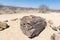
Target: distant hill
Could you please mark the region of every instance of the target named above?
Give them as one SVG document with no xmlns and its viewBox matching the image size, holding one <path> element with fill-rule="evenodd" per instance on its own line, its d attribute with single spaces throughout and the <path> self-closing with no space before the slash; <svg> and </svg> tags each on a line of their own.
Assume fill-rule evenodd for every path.
<svg viewBox="0 0 60 40">
<path fill-rule="evenodd" d="M 8 14 L 17 13 L 28 12 L 35 10 L 38 10 L 36 8 L 32 8 L 20 7 L 8 6 L 4 6 L 0 5 L 0 14 L 6 14 L 10 13 Z"/>
<path fill-rule="evenodd" d="M 49 11 L 52 12 L 60 12 L 60 10 L 54 10 L 50 9 L 46 10 L 46 8 L 43 8 L 45 9 L 41 8 L 30 8 L 24 7 L 20 7 L 8 6 L 0 5 L 0 14 L 7 14 L 20 13 L 34 13 L 32 12 L 36 13 L 40 12 L 39 13 L 42 11 L 42 12 L 46 11 L 44 12 L 48 11 L 49 13 Z M 40 9 L 43 9 L 43 10 L 42 10 Z"/>
</svg>

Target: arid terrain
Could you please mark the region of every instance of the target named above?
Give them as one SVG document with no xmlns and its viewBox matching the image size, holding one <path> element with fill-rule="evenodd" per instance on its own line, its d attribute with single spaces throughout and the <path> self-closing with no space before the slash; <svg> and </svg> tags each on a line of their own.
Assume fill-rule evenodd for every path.
<svg viewBox="0 0 60 40">
<path fill-rule="evenodd" d="M 59 12 L 60 14 L 60 10 L 55 10 L 57 9 L 53 10 L 55 9 L 51 9 L 45 5 L 41 5 L 41 6 L 37 8 L 27 7 L 22 7 L 10 6 L 0 5 L 0 14 L 15 14 L 19 13 L 17 14 L 24 13 L 44 13 L 55 12 Z"/>
<path fill-rule="evenodd" d="M 0 21 L 3 21 L 1 22 L 8 20 L 7 24 L 10 26 L 10 27 L 2 31 L 0 31 L 0 40 L 51 40 L 51 36 L 54 32 L 55 33 L 57 32 L 53 30 L 52 29 L 49 25 L 48 23 L 46 27 L 39 35 L 39 36 L 36 37 L 32 39 L 28 38 L 27 36 L 23 34 L 20 28 L 20 19 L 24 16 L 33 15 L 42 17 L 46 19 L 46 21 L 51 20 L 53 21 L 54 25 L 58 26 L 59 24 L 60 26 L 60 13 L 51 12 L 46 14 L 40 13 L 23 13 L 11 14 L 4 14 L 0 15 Z M 17 20 L 13 20 L 16 19 L 17 18 Z"/>
</svg>

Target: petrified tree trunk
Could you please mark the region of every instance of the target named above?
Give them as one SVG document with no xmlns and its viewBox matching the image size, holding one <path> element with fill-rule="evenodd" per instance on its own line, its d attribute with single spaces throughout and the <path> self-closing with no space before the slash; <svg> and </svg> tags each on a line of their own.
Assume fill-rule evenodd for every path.
<svg viewBox="0 0 60 40">
<path fill-rule="evenodd" d="M 21 27 L 22 30 L 24 34 L 28 36 L 30 38 L 34 38 L 32 37 L 38 36 L 38 34 L 42 32 L 45 28 L 45 27 L 47 24 L 45 20 L 45 19 L 42 18 L 37 16 L 29 15 L 31 16 L 25 16 L 22 18 L 20 23 Z"/>
</svg>

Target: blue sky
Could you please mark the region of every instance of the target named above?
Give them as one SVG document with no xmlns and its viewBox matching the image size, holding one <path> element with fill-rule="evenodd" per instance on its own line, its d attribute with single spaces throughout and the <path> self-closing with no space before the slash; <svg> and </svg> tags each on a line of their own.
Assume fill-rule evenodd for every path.
<svg viewBox="0 0 60 40">
<path fill-rule="evenodd" d="M 0 0 L 0 4 L 5 5 L 11 6 L 15 6 L 26 7 L 31 7 L 36 8 L 40 6 L 38 5 L 46 5 L 50 8 L 56 9 L 60 9 L 60 0 Z"/>
</svg>

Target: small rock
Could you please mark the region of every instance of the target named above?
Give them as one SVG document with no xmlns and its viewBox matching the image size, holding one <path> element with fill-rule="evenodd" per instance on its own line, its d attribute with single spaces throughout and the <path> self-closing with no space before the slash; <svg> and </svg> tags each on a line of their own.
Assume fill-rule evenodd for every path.
<svg viewBox="0 0 60 40">
<path fill-rule="evenodd" d="M 15 21 L 19 19 L 17 18 L 13 19 L 10 21 Z"/>
<path fill-rule="evenodd" d="M 39 35 L 39 33 L 41 33 L 45 28 L 45 27 L 47 24 L 44 18 L 39 17 L 37 16 L 32 15 L 28 16 L 24 16 L 21 20 L 20 24 L 21 26 L 22 32 L 30 38 L 34 38 L 34 37 Z"/>
<path fill-rule="evenodd" d="M 51 40 L 60 40 L 60 34 L 56 33 L 55 33 L 51 36 Z"/>
<path fill-rule="evenodd" d="M 4 22 L 0 22 L 0 31 L 1 31 L 9 27 L 9 25 L 8 24 Z"/>
<path fill-rule="evenodd" d="M 53 20 L 49 20 L 48 22 L 50 27 L 55 31 L 56 31 L 60 30 L 60 26 L 56 25 L 53 25 L 55 24 L 51 21 Z"/>
<path fill-rule="evenodd" d="M 8 20 L 3 21 L 6 22 L 8 22 Z"/>
</svg>

